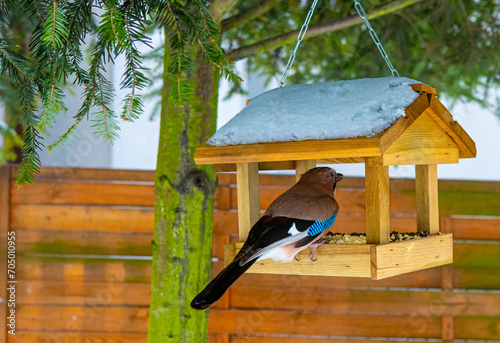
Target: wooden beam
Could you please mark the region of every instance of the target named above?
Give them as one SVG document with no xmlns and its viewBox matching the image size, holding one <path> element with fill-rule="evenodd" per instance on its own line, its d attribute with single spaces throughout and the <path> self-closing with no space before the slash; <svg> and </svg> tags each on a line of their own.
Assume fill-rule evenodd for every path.
<svg viewBox="0 0 500 343">
<path fill-rule="evenodd" d="M 367 244 L 385 244 L 389 242 L 390 236 L 389 190 L 389 167 L 380 165 L 371 165 L 366 162 L 365 167 L 366 224 Z"/>
<path fill-rule="evenodd" d="M 426 92 L 426 93 L 435 95 L 436 93 L 436 89 L 430 86 L 423 84 L 413 84 L 411 85 L 410 85 L 414 91 L 419 92 Z"/>
<path fill-rule="evenodd" d="M 377 280 L 402 274 L 448 264 L 453 262 L 453 234 L 435 235 L 435 236 L 376 246 L 371 245 L 371 260 L 372 272 L 371 279 Z"/>
<path fill-rule="evenodd" d="M 453 117 L 447 109 L 434 95 L 430 100 L 430 114 L 449 136 L 453 139 L 460 149 L 460 158 L 474 158 L 476 155 L 476 147 L 474 141 L 470 137 L 456 121 L 454 121 Z"/>
<path fill-rule="evenodd" d="M 10 167 L 5 165 L 0 167 L 0 263 L 2 271 L 0 274 L 0 298 L 6 300 L 7 298 L 7 273 L 6 269 L 7 265 L 7 239 L 10 228 Z M 0 342 L 6 342 L 7 336 L 6 317 L 7 319 L 7 303 L 3 301 L 0 304 Z"/>
<path fill-rule="evenodd" d="M 439 232 L 439 220 L 438 197 L 437 165 L 433 164 L 431 165 L 416 165 L 416 180 L 417 222 L 417 230 L 420 232 L 428 232 L 432 234 L 435 234 Z"/>
<path fill-rule="evenodd" d="M 276 262 L 271 259 L 257 261 L 246 273 L 271 274 L 306 275 L 327 276 L 354 277 L 372 278 L 376 280 L 442 265 L 452 263 L 453 258 L 452 233 L 400 242 L 380 245 L 366 244 L 326 244 L 319 247 L 315 254 L 316 261 L 312 262 L 309 258 L 309 253 L 308 249 L 301 252 L 297 255 L 298 261 L 293 259 L 290 263 Z M 243 245 L 243 241 L 224 245 L 224 262 L 226 266 L 233 260 L 236 254 Z"/>
<path fill-rule="evenodd" d="M 238 163 L 236 172 L 237 176 L 237 190 L 238 212 L 239 238 L 241 241 L 245 241 L 251 228 L 259 218 L 260 216 L 259 188 L 258 163 Z"/>
<path fill-rule="evenodd" d="M 459 149 L 457 145 L 454 141 L 432 117 L 429 113 L 433 111 L 428 108 L 402 133 L 396 141 L 385 150 L 379 163 L 385 165 L 406 165 L 429 164 L 435 164 L 458 163 L 459 159 Z"/>
<path fill-rule="evenodd" d="M 195 160 L 197 164 L 217 164 L 240 163 L 270 161 L 286 161 L 295 160 L 318 159 L 348 158 L 380 156 L 379 137 L 359 138 L 352 138 L 328 140 L 316 140 L 252 144 L 228 146 L 211 146 L 205 143 L 196 149 L 195 154 Z"/>
<path fill-rule="evenodd" d="M 317 261 L 313 262 L 309 259 L 309 249 L 305 250 L 297 255 L 298 260 L 293 260 L 289 263 L 277 262 L 271 259 L 267 259 L 256 262 L 247 272 L 250 273 L 303 275 L 330 276 L 370 277 L 370 249 L 371 245 L 364 244 L 354 245 L 327 244 L 319 247 L 315 254 Z M 226 265 L 230 263 L 241 248 L 244 243 L 238 242 L 225 245 L 224 261 Z"/>
<path fill-rule="evenodd" d="M 300 161 L 296 161 L 296 168 L 295 166 L 296 172 L 296 181 L 298 182 L 304 173 L 308 171 L 310 169 L 316 167 L 316 160 L 298 160 Z"/>
</svg>

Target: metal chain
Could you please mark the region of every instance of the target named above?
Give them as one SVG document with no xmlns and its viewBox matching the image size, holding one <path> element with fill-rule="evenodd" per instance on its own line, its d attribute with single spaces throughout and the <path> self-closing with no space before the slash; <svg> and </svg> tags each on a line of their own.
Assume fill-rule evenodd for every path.
<svg viewBox="0 0 500 343">
<path fill-rule="evenodd" d="M 380 53 L 384 59 L 390 69 L 393 76 L 398 77 L 400 76 L 398 72 L 394 67 L 391 62 L 376 33 L 370 24 L 366 16 L 366 14 L 362 6 L 358 0 L 354 0 L 355 7 L 359 15 L 364 21 L 366 25 L 369 30 L 370 35 L 375 43 Z"/>
<path fill-rule="evenodd" d="M 283 72 L 280 82 L 280 87 L 282 87 L 285 83 L 290 70 L 294 62 L 298 48 L 305 35 L 308 28 L 308 25 L 311 19 L 318 0 L 314 0 L 303 24 L 299 32 L 296 45 L 291 55 L 290 56 L 285 69 Z"/>
</svg>

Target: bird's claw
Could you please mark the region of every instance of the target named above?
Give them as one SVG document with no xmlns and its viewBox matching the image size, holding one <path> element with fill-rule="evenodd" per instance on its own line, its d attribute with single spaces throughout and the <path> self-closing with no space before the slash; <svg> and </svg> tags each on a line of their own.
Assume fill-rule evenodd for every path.
<svg viewBox="0 0 500 343">
<path fill-rule="evenodd" d="M 297 261 L 301 261 L 296 257 L 298 256 L 294 256 L 294 259 Z"/>
<path fill-rule="evenodd" d="M 309 257 L 312 262 L 316 262 L 317 260 L 318 259 L 314 259 L 313 256 L 314 255 L 310 255 Z"/>
</svg>

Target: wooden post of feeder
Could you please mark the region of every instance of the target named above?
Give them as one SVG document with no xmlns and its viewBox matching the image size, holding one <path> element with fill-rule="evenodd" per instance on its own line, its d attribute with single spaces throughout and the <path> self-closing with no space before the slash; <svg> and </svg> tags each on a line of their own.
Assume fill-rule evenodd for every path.
<svg viewBox="0 0 500 343">
<path fill-rule="evenodd" d="M 260 216 L 259 182 L 258 169 L 258 162 L 253 162 L 251 163 L 237 163 L 236 167 L 237 189 L 238 216 L 239 236 L 239 241 L 245 241 L 252 226 L 256 223 Z"/>
<path fill-rule="evenodd" d="M 416 179 L 417 221 L 417 232 L 427 232 L 431 234 L 435 234 L 439 232 L 439 220 L 438 197 L 438 190 L 437 167 L 436 163 L 431 165 L 416 165 Z"/>
<path fill-rule="evenodd" d="M 390 222 L 389 197 L 390 193 L 389 188 L 389 166 L 378 165 L 370 163 L 365 163 L 366 220 L 366 230 L 367 244 L 385 244 L 390 242 Z"/>
<path fill-rule="evenodd" d="M 296 176 L 296 182 L 300 181 L 301 176 L 310 169 L 316 167 L 316 160 L 299 160 L 295 162 Z"/>
</svg>

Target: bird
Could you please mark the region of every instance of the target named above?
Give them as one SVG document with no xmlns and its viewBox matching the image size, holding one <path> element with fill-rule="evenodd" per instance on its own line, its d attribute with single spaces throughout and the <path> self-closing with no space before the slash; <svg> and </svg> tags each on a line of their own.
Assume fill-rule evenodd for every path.
<svg viewBox="0 0 500 343">
<path fill-rule="evenodd" d="M 309 257 L 314 263 L 314 254 L 318 246 L 328 241 L 322 238 L 326 231 L 334 222 L 340 207 L 334 197 L 336 192 L 337 184 L 344 176 L 330 167 L 316 167 L 305 172 L 297 183 L 273 201 L 262 216 L 252 227 L 244 244 L 231 263 L 224 268 L 191 302 L 191 307 L 196 310 L 202 310 L 209 307 L 220 298 L 235 281 L 257 261 L 270 258 L 278 262 L 291 262 L 301 250 L 311 248 Z"/>
</svg>

